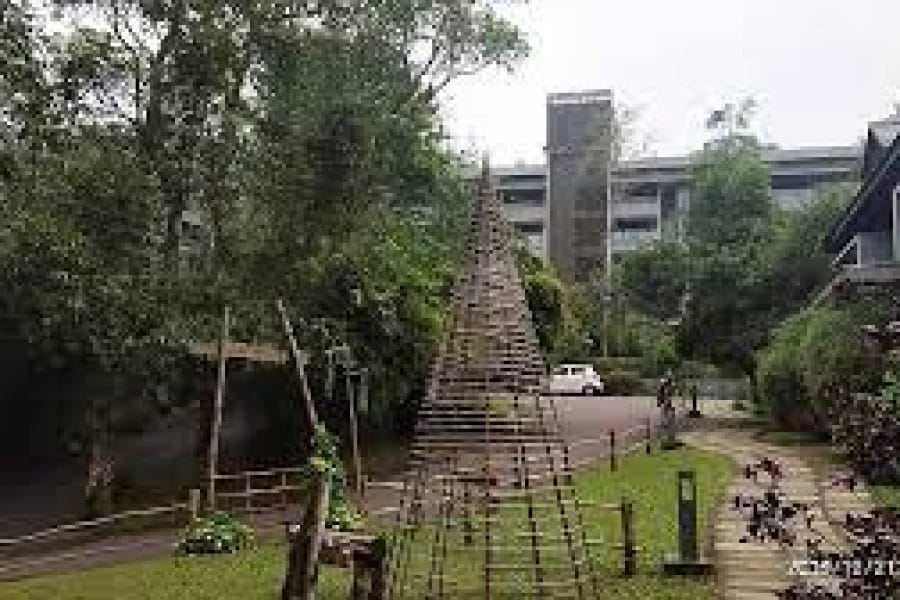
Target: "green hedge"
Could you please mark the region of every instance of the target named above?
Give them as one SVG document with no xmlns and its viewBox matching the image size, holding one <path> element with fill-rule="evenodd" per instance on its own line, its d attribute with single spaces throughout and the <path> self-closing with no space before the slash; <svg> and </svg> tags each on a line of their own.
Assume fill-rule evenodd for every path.
<svg viewBox="0 0 900 600">
<path fill-rule="evenodd" d="M 756 375 L 758 399 L 778 425 L 791 428 L 823 427 L 828 403 L 838 390 L 868 391 L 876 388 L 884 369 L 880 356 L 867 345 L 862 333 L 863 325 L 872 322 L 878 313 L 877 305 L 861 303 L 856 305 L 839 308 L 823 306 L 809 308 L 794 315 L 783 322 L 774 332 L 770 343 L 758 355 Z"/>
<path fill-rule="evenodd" d="M 605 393 L 612 395 L 637 395 L 643 393 L 645 387 L 642 379 L 637 371 L 616 370 L 611 370 L 606 372 L 601 372 L 600 376 L 604 383 L 604 387 Z"/>
</svg>

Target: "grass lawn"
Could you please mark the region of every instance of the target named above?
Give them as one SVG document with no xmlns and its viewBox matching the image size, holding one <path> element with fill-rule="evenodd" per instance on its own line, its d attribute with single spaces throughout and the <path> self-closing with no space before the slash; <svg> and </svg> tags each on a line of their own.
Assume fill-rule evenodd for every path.
<svg viewBox="0 0 900 600">
<path fill-rule="evenodd" d="M 634 502 L 639 559 L 638 576 L 626 580 L 618 575 L 621 565 L 620 552 L 611 546 L 619 542 L 618 517 L 613 514 L 585 510 L 584 516 L 590 537 L 608 540 L 594 555 L 598 566 L 600 588 L 604 598 L 653 600 L 660 599 L 711 600 L 714 595 L 711 581 L 661 577 L 660 558 L 676 548 L 676 483 L 678 470 L 691 467 L 697 473 L 700 540 L 705 549 L 709 516 L 720 503 L 734 469 L 728 458 L 689 450 L 679 450 L 650 456 L 638 454 L 622 459 L 618 471 L 612 474 L 605 465 L 580 474 L 576 481 L 583 500 L 613 503 L 625 497 Z M 256 550 L 232 556 L 202 557 L 169 557 L 67 574 L 48 576 L 0 585 L 0 600 L 277 600 L 283 574 L 285 550 L 282 545 L 267 545 Z M 321 575 L 319 598 L 336 600 L 347 597 L 346 572 L 328 568 Z"/>
</svg>

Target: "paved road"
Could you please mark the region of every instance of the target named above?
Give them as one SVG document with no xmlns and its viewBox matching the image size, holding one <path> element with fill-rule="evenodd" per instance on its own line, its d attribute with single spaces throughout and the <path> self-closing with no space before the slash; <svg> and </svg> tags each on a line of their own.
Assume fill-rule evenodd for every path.
<svg viewBox="0 0 900 600">
<path fill-rule="evenodd" d="M 622 448 L 645 436 L 648 427 L 655 428 L 659 420 L 659 410 L 656 406 L 655 399 L 651 397 L 587 396 L 560 396 L 553 399 L 558 407 L 563 435 L 570 445 L 570 452 L 575 464 L 583 463 L 608 454 L 609 430 L 615 430 L 617 446 Z"/>
</svg>

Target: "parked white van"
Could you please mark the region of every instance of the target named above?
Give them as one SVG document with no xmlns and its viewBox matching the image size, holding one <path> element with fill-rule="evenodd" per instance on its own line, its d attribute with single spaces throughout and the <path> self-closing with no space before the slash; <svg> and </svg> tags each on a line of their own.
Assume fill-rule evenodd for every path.
<svg viewBox="0 0 900 600">
<path fill-rule="evenodd" d="M 590 364 L 561 364 L 553 370 L 549 381 L 548 392 L 555 394 L 571 394 L 598 395 L 604 392 L 604 384 Z"/>
</svg>

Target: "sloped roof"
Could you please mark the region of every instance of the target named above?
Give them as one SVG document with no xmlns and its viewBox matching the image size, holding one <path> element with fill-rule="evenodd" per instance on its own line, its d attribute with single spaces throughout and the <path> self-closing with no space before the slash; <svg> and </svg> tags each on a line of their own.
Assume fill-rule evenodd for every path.
<svg viewBox="0 0 900 600">
<path fill-rule="evenodd" d="M 826 238 L 826 245 L 830 251 L 838 251 L 877 214 L 882 215 L 884 211 L 891 211 L 890 204 L 884 201 L 889 199 L 890 191 L 900 180 L 900 131 L 896 132 L 887 147 L 877 148 L 872 147 L 873 136 L 887 135 L 889 128 L 879 129 L 880 133 L 875 133 L 870 125 L 870 142 L 866 148 L 867 153 L 866 160 L 867 165 L 862 184 L 854 200 L 842 216 L 834 225 Z M 878 152 L 877 156 L 873 156 L 872 152 Z"/>
<path fill-rule="evenodd" d="M 883 120 L 870 123 L 869 128 L 870 134 L 876 138 L 882 146 L 887 147 L 891 145 L 900 133 L 900 115 Z"/>
</svg>

